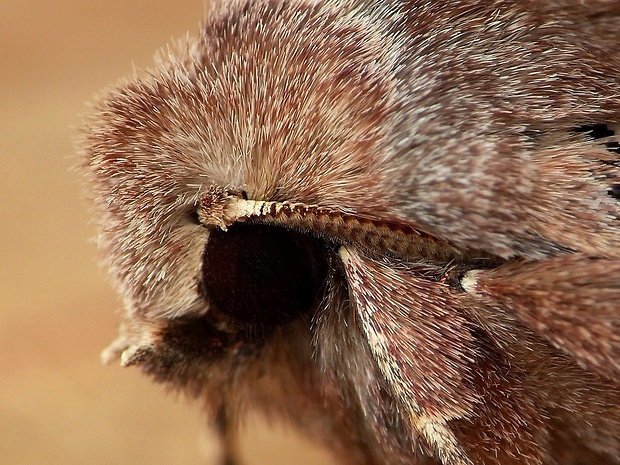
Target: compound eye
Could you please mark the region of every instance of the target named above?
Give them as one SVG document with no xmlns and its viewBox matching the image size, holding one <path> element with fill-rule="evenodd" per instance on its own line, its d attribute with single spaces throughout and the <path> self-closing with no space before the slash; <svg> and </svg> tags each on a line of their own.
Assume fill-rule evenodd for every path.
<svg viewBox="0 0 620 465">
<path fill-rule="evenodd" d="M 243 224 L 233 224 L 227 231 L 215 230 L 211 232 L 204 252 L 202 269 L 204 289 L 209 299 L 218 309 L 239 322 L 253 325 L 272 326 L 286 322 L 312 309 L 319 299 L 326 272 L 325 262 L 321 252 L 322 246 L 315 240 L 302 234 L 282 228 L 261 225 Z"/>
</svg>

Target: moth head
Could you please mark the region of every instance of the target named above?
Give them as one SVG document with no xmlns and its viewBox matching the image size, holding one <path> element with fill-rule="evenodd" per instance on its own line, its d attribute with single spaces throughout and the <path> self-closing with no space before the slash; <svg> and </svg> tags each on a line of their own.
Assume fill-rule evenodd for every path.
<svg viewBox="0 0 620 465">
<path fill-rule="evenodd" d="M 212 15 L 197 37 L 178 44 L 174 53 L 161 53 L 153 70 L 120 83 L 100 99 L 84 131 L 82 158 L 96 207 L 100 250 L 123 301 L 127 320 L 122 338 L 107 354 L 111 357 L 125 351 L 124 363 L 134 363 L 145 350 L 160 345 L 165 329 L 185 321 L 202 321 L 214 340 L 218 338 L 232 346 L 249 330 L 285 325 L 303 315 L 308 321 L 322 303 L 330 258 L 340 240 L 316 228 L 311 233 L 298 224 L 267 225 L 250 221 L 234 221 L 223 228 L 200 220 L 209 213 L 202 200 L 213 188 L 235 193 L 239 199 L 268 202 L 294 202 L 346 213 L 382 212 L 388 207 L 385 182 L 390 176 L 381 161 L 386 155 L 386 124 L 393 106 L 391 81 L 385 78 L 395 66 L 381 25 L 361 17 L 354 18 L 335 10 L 317 18 L 314 5 L 301 3 L 294 5 L 263 5 L 255 8 Z"/>
</svg>

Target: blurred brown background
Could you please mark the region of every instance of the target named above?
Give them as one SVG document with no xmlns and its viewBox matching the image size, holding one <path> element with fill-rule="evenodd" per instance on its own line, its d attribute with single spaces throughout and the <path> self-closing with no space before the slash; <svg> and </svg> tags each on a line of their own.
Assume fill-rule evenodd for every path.
<svg viewBox="0 0 620 465">
<path fill-rule="evenodd" d="M 98 265 L 86 203 L 80 199 L 79 177 L 70 171 L 77 125 L 94 93 L 132 71 L 132 66 L 147 67 L 155 50 L 189 31 L 195 33 L 204 10 L 202 0 L 179 2 L 155 0 L 54 0 L 0 0 L 0 224 L 0 461 L 3 465 L 24 464 L 213 464 L 213 447 L 199 412 L 182 399 L 176 399 L 132 369 L 100 365 L 99 353 L 116 335 L 118 303 Z M 274 432 L 255 419 L 250 421 L 241 443 L 246 464 L 327 464 L 329 456 L 279 427 Z"/>
</svg>

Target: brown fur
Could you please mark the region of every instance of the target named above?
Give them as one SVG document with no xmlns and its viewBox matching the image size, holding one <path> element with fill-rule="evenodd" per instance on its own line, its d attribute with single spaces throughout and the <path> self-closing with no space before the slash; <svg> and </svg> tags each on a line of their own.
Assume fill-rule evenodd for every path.
<svg viewBox="0 0 620 465">
<path fill-rule="evenodd" d="M 417 0 L 349 1 L 258 0 L 223 4 L 213 8 L 198 35 L 161 54 L 154 69 L 121 82 L 101 98 L 86 125 L 81 158 L 92 191 L 104 260 L 125 303 L 125 321 L 119 338 L 105 353 L 199 399 L 227 436 L 249 407 L 288 421 L 333 449 L 343 463 L 364 465 L 441 463 L 445 465 L 620 464 L 620 195 L 620 154 L 616 147 L 620 136 L 620 5 L 617 1 L 457 0 L 426 2 Z M 211 303 L 203 282 L 202 254 L 221 211 L 203 212 L 206 192 L 235 192 L 239 199 L 299 204 L 300 220 L 277 219 L 277 224 L 315 237 L 327 268 L 325 284 L 312 310 L 279 327 L 245 327 Z M 370 237 L 391 230 L 416 232 L 440 245 L 446 256 L 415 258 Z M 327 212 L 321 222 L 353 217 L 356 229 L 320 223 L 310 212 Z M 605 125 L 609 134 L 597 140 L 580 130 Z M 276 221 L 267 214 L 252 221 Z"/>
</svg>

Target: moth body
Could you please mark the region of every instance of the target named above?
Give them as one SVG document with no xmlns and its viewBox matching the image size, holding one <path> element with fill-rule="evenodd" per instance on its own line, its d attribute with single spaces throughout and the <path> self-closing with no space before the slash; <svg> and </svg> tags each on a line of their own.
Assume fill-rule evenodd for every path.
<svg viewBox="0 0 620 465">
<path fill-rule="evenodd" d="M 198 400 L 227 439 L 249 408 L 285 420 L 334 451 L 343 464 L 543 465 L 620 464 L 620 3 L 613 1 L 472 1 L 276 1 L 224 2 L 213 7 L 198 33 L 158 56 L 155 67 L 108 90 L 85 125 L 81 154 L 99 225 L 101 253 L 126 308 L 120 336 L 105 353 Z M 235 450 L 225 449 L 230 464 Z"/>
</svg>

